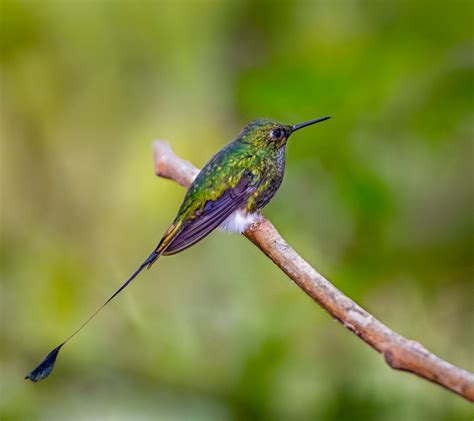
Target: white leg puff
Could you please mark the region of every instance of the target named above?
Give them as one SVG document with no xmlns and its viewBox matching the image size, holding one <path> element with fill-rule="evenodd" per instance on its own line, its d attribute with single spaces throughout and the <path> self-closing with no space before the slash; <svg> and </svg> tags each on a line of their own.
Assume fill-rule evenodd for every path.
<svg viewBox="0 0 474 421">
<path fill-rule="evenodd" d="M 250 213 L 242 209 L 238 209 L 231 214 L 218 228 L 224 231 L 238 233 L 242 233 L 249 227 L 260 219 L 261 215 L 258 213 Z"/>
</svg>

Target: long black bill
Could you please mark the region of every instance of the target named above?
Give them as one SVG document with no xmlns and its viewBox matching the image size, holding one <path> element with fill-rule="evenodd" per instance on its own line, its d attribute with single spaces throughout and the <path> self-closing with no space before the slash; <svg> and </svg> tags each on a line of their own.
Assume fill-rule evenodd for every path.
<svg viewBox="0 0 474 421">
<path fill-rule="evenodd" d="M 331 118 L 330 116 L 326 116 L 324 117 L 323 117 L 305 122 L 297 124 L 292 126 L 292 132 L 293 132 L 300 129 L 326 120 Z"/>
</svg>

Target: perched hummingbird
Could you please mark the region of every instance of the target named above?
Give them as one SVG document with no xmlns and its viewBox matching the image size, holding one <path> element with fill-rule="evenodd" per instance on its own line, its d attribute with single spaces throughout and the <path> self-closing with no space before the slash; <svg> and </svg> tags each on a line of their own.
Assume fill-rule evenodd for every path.
<svg viewBox="0 0 474 421">
<path fill-rule="evenodd" d="M 281 184 L 284 175 L 286 143 L 292 133 L 307 126 L 329 119 L 331 117 L 324 117 L 291 126 L 264 119 L 255 120 L 248 124 L 239 134 L 236 139 L 220 150 L 202 169 L 188 190 L 186 195 L 174 221 L 168 229 L 155 249 L 139 267 L 102 306 L 97 309 L 83 324 L 66 339 L 49 353 L 42 362 L 24 378 L 35 382 L 50 376 L 60 349 L 86 325 L 136 277 L 145 267 L 149 268 L 160 256 L 175 254 L 191 246 L 205 237 L 217 228 L 232 232 L 242 233 L 260 218 L 260 211 L 274 196 Z"/>
</svg>

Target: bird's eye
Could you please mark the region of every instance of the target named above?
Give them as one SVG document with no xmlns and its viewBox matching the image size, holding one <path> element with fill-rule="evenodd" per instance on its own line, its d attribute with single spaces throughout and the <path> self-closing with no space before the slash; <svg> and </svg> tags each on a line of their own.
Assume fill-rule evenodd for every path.
<svg viewBox="0 0 474 421">
<path fill-rule="evenodd" d="M 278 128 L 277 129 L 273 129 L 271 133 L 271 136 L 276 139 L 280 139 L 282 136 L 282 130 Z"/>
</svg>

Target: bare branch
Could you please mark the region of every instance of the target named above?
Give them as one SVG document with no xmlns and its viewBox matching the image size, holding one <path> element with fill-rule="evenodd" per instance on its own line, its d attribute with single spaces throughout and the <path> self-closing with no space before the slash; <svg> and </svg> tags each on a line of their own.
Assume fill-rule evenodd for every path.
<svg viewBox="0 0 474 421">
<path fill-rule="evenodd" d="M 299 287 L 331 315 L 383 356 L 387 364 L 394 369 L 407 371 L 438 384 L 470 401 L 474 401 L 474 374 L 453 365 L 439 358 L 417 342 L 403 337 L 386 326 L 346 296 L 319 273 L 290 247 L 269 221 L 263 218 L 243 234 L 259 248 Z M 173 180 L 187 189 L 199 172 L 193 165 L 175 155 L 168 143 L 156 140 L 153 144 L 156 175 Z"/>
</svg>

